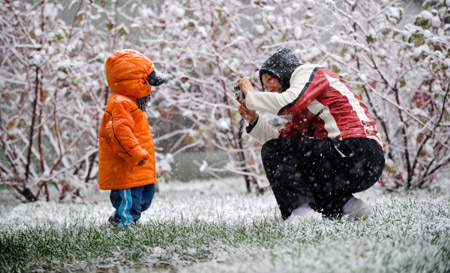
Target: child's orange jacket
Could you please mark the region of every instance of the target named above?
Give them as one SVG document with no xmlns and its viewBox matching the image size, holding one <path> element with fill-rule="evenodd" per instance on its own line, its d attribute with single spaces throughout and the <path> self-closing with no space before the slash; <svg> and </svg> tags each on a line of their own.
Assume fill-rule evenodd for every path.
<svg viewBox="0 0 450 273">
<path fill-rule="evenodd" d="M 156 183 L 157 179 L 156 172 L 154 147 L 152 134 L 145 114 L 137 105 L 136 98 L 144 97 L 151 94 L 151 88 L 146 79 L 154 69 L 152 62 L 142 54 L 132 50 L 119 50 L 107 58 L 105 67 L 108 84 L 113 93 L 109 98 L 99 131 L 99 188 L 105 190 L 126 189 Z M 148 159 L 143 166 L 137 166 L 143 159 Z"/>
</svg>

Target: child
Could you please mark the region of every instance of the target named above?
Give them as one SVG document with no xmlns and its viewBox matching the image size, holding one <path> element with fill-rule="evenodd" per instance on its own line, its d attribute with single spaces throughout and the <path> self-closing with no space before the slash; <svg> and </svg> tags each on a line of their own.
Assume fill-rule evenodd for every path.
<svg viewBox="0 0 450 273">
<path fill-rule="evenodd" d="M 145 113 L 145 107 L 151 94 L 151 86 L 157 86 L 167 81 L 166 77 L 156 71 L 152 62 L 142 54 L 133 50 L 119 50 L 106 59 L 105 69 L 108 85 L 113 92 L 108 100 L 99 131 L 99 189 L 104 190 L 111 190 L 110 199 L 115 211 L 109 219 L 109 222 L 120 227 L 126 227 L 131 224 L 135 224 L 141 218 L 141 213 L 149 208 L 155 192 L 155 185 L 157 181 L 153 137 Z"/>
</svg>

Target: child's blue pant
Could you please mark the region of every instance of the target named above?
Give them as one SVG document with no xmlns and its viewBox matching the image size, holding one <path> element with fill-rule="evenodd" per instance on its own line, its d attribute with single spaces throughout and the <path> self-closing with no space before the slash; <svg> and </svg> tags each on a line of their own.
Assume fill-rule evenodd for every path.
<svg viewBox="0 0 450 273">
<path fill-rule="evenodd" d="M 149 185 L 122 190 L 111 190 L 110 197 L 111 202 L 113 206 L 116 210 L 114 213 L 114 221 L 120 226 L 126 226 L 131 223 L 136 223 L 140 218 L 143 211 L 147 210 L 150 206 L 155 193 L 155 184 Z"/>
</svg>

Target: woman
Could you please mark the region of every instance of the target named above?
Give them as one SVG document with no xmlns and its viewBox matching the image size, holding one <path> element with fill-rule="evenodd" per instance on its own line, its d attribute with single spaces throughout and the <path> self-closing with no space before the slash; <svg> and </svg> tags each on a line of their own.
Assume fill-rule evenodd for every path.
<svg viewBox="0 0 450 273">
<path fill-rule="evenodd" d="M 263 144 L 261 154 L 266 174 L 272 188 L 283 218 L 286 222 L 299 221 L 310 218 L 319 219 L 323 216 L 335 218 L 342 216 L 352 219 L 366 219 L 370 212 L 368 205 L 361 200 L 354 197 L 353 193 L 364 191 L 371 187 L 381 176 L 385 164 L 381 139 L 375 125 L 375 121 L 370 115 L 366 106 L 347 84 L 329 69 L 309 64 L 301 64 L 292 51 L 286 48 L 280 48 L 265 61 L 260 70 L 260 78 L 264 92 L 256 92 L 248 79 L 237 80 L 245 97 L 238 111 L 249 123 L 247 133 Z M 289 115 L 290 119 L 279 132 L 256 113 L 256 109 L 280 115 Z"/>
</svg>

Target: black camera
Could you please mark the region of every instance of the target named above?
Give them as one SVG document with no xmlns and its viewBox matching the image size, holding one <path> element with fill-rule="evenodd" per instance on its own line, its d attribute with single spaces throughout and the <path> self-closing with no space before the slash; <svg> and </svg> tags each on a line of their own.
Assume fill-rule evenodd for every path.
<svg viewBox="0 0 450 273">
<path fill-rule="evenodd" d="M 236 99 L 240 102 L 244 99 L 245 99 L 245 95 L 244 94 L 240 88 L 240 85 L 238 84 L 237 83 L 234 87 L 234 91 Z"/>
</svg>

